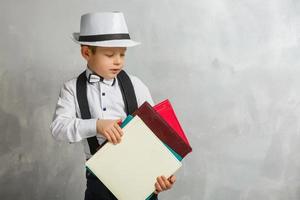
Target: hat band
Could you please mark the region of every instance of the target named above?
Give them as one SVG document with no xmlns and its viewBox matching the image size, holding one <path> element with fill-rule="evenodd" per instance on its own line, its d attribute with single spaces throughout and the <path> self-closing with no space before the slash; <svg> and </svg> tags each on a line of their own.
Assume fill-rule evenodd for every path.
<svg viewBox="0 0 300 200">
<path fill-rule="evenodd" d="M 129 34 L 103 34 L 101 35 L 93 35 L 79 36 L 79 41 L 82 42 L 95 42 L 99 41 L 114 40 L 130 39 L 130 38 Z"/>
</svg>

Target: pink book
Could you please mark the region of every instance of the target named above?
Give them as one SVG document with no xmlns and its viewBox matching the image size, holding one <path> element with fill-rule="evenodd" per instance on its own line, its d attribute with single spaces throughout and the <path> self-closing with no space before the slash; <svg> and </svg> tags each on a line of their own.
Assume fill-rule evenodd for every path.
<svg viewBox="0 0 300 200">
<path fill-rule="evenodd" d="M 190 146 L 190 144 L 179 122 L 177 118 L 173 108 L 169 100 L 167 99 L 152 107 L 162 116 L 162 117 L 177 133 L 185 142 L 187 144 Z"/>
</svg>

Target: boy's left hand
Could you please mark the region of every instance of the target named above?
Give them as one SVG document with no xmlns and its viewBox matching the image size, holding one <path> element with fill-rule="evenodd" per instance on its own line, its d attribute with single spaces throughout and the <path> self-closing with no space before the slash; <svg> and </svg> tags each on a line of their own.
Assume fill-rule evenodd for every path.
<svg viewBox="0 0 300 200">
<path fill-rule="evenodd" d="M 169 189 L 172 188 L 173 184 L 175 183 L 176 179 L 175 175 L 173 175 L 168 178 L 168 179 L 164 176 L 157 177 L 157 182 L 155 183 L 155 187 L 156 189 L 154 193 L 157 194 L 161 192 Z"/>
</svg>

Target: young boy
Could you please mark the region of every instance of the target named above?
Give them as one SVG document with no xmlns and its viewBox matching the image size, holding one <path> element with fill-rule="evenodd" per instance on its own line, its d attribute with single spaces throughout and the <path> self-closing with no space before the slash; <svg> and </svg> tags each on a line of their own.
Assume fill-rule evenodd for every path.
<svg viewBox="0 0 300 200">
<path fill-rule="evenodd" d="M 83 57 L 87 62 L 87 67 L 85 71 L 77 77 L 65 82 L 61 89 L 52 123 L 50 127 L 54 139 L 66 141 L 70 143 L 79 142 L 83 144 L 86 157 L 87 160 L 96 152 L 100 145 L 107 141 L 116 144 L 121 142 L 123 133 L 118 123 L 123 120 L 137 108 L 146 101 L 153 105 L 153 101 L 148 89 L 141 80 L 134 76 L 128 75 L 122 70 L 124 65 L 124 60 L 127 47 L 131 47 L 140 44 L 130 39 L 124 16 L 121 12 L 106 12 L 102 13 L 89 13 L 81 16 L 80 33 L 73 33 L 73 40 L 77 43 L 81 45 L 81 53 Z M 116 199 L 110 191 L 92 174 L 86 171 L 87 187 L 85 193 L 85 200 L 114 200 Z M 171 188 L 175 181 L 176 177 L 174 175 L 167 179 L 163 176 L 157 177 L 157 181 L 155 184 L 156 194 L 160 192 Z M 155 195 L 151 199 L 157 199 L 157 195 Z"/>
</svg>

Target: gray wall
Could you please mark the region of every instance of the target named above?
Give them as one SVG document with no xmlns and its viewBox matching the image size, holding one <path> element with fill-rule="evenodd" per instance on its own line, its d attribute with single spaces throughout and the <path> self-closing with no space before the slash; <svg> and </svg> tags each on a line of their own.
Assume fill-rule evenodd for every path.
<svg viewBox="0 0 300 200">
<path fill-rule="evenodd" d="M 177 0 L 143 1 L 133 0 L 129 1 L 93 0 L 80 1 L 42 0 L 1 0 L 0 5 L 0 134 L 0 199 L 73 199 L 82 199 L 85 188 L 83 150 L 80 144 L 71 145 L 54 141 L 50 133 L 49 128 L 60 88 L 63 82 L 79 74 L 84 69 L 85 64 L 79 53 L 79 47 L 70 40 L 71 33 L 78 30 L 80 14 L 93 11 L 124 11 L 132 37 L 144 44 L 130 49 L 127 55 L 127 70 L 143 79 L 150 89 L 156 102 L 169 97 L 193 146 L 193 152 L 183 161 L 183 166 L 177 175 L 178 180 L 173 189 L 161 195 L 161 199 L 177 200 L 289 200 L 300 199 L 300 62 L 300 2 L 296 0 L 275 0 L 271 1 L 251 0 L 223 0 L 181 1 Z"/>
</svg>

